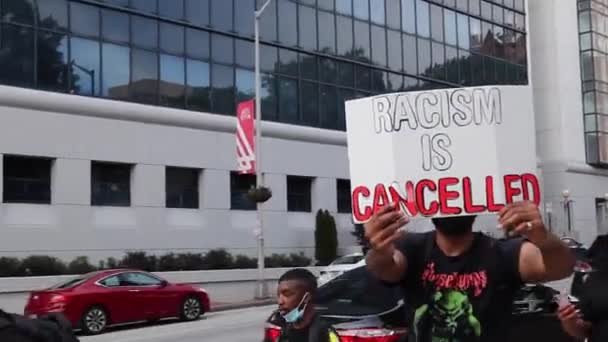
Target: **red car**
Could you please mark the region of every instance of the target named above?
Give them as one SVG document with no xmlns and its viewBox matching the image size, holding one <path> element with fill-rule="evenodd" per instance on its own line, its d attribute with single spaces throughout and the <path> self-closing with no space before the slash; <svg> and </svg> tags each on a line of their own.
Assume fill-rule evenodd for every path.
<svg viewBox="0 0 608 342">
<path fill-rule="evenodd" d="M 24 311 L 27 316 L 33 317 L 52 312 L 59 312 L 65 315 L 75 328 L 80 329 L 87 334 L 100 334 L 110 325 L 122 324 L 145 321 L 155 321 L 160 319 L 177 317 L 187 321 L 197 320 L 203 313 L 209 311 L 210 305 L 208 294 L 202 289 L 194 286 L 183 284 L 172 284 L 157 276 L 143 271 L 125 269 L 101 271 L 77 277 L 46 290 L 32 292 Z"/>
</svg>

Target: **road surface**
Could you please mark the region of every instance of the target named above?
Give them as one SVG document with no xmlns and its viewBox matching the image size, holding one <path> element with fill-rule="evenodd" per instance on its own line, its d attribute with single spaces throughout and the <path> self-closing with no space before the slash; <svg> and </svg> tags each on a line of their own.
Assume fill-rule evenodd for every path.
<svg viewBox="0 0 608 342">
<path fill-rule="evenodd" d="M 240 342 L 249 342 L 262 341 L 263 335 L 264 321 L 276 306 L 265 306 L 244 309 L 225 311 L 207 314 L 199 321 L 187 323 L 173 322 L 164 322 L 159 325 L 146 325 L 133 327 L 117 328 L 105 334 L 94 336 L 79 337 L 82 342 L 190 342 L 213 341 Z"/>
</svg>

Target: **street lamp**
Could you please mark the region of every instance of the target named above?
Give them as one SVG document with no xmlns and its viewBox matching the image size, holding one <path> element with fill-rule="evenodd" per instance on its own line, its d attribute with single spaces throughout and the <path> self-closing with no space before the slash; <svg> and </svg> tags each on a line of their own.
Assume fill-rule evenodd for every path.
<svg viewBox="0 0 608 342">
<path fill-rule="evenodd" d="M 261 167 L 261 106 L 260 93 L 261 91 L 260 70 L 259 23 L 262 14 L 272 0 L 267 0 L 260 9 L 254 12 L 255 18 L 254 22 L 255 46 L 255 119 L 255 149 L 256 157 L 255 161 L 256 171 L 256 188 L 263 187 L 263 175 Z M 265 265 L 264 260 L 264 234 L 263 227 L 262 202 L 257 202 L 257 222 L 258 226 L 256 230 L 258 245 L 257 256 L 258 254 L 258 274 L 256 290 L 256 298 L 268 298 L 268 291 L 264 275 L 264 269 Z"/>
</svg>

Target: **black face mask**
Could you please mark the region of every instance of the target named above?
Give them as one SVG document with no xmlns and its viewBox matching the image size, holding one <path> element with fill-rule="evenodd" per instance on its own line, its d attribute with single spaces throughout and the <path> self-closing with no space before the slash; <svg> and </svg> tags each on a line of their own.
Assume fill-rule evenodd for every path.
<svg viewBox="0 0 608 342">
<path fill-rule="evenodd" d="M 459 216 L 457 217 L 433 218 L 432 221 L 435 226 L 436 230 L 440 232 L 444 235 L 452 237 L 456 237 L 465 235 L 471 232 L 473 228 L 473 224 L 475 220 L 476 216 Z"/>
</svg>

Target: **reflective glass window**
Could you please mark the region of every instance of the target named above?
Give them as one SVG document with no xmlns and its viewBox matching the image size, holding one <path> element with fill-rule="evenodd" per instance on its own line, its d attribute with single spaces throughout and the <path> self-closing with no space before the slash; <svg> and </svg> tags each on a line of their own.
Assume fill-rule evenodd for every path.
<svg viewBox="0 0 608 342">
<path fill-rule="evenodd" d="M 226 31 L 233 31 L 233 4 L 232 0 L 211 0 L 211 25 L 219 29 Z M 253 13 L 250 14 L 253 16 Z M 241 1 L 243 0 L 236 0 Z"/>
<path fill-rule="evenodd" d="M 318 91 L 318 87 L 317 83 L 313 82 L 301 81 L 301 91 L 300 95 L 301 103 L 301 110 L 303 122 L 305 124 L 313 126 L 318 126 L 319 124 Z"/>
<path fill-rule="evenodd" d="M 332 86 L 322 85 L 320 87 L 320 126 L 324 128 L 333 129 L 337 129 L 338 117 L 338 109 L 337 88 Z"/>
<path fill-rule="evenodd" d="M 492 39 L 493 35 L 492 26 L 493 25 L 487 22 L 483 21 L 482 20 L 481 27 L 481 44 L 480 49 L 483 49 L 483 52 L 487 54 L 493 55 L 494 53 L 494 44 L 485 44 L 486 41 Z"/>
<path fill-rule="evenodd" d="M 432 62 L 431 57 L 431 49 L 430 42 L 425 39 L 417 39 L 418 49 L 418 74 L 422 75 L 426 75 L 430 70 Z"/>
<path fill-rule="evenodd" d="M 211 76 L 212 82 L 212 109 L 214 113 L 217 113 L 230 115 L 234 115 L 235 111 L 234 104 L 235 106 L 234 97 L 234 68 L 213 63 Z"/>
<path fill-rule="evenodd" d="M 514 6 L 516 10 L 521 11 L 525 11 L 525 0 L 514 0 Z"/>
<path fill-rule="evenodd" d="M 467 12 L 468 10 L 468 5 L 467 1 L 457 1 L 455 0 L 456 8 L 461 11 L 463 12 Z"/>
<path fill-rule="evenodd" d="M 199 169 L 182 168 L 174 167 L 166 167 L 165 174 L 165 178 L 166 208 L 174 208 L 197 209 L 199 208 L 199 179 L 201 173 Z"/>
<path fill-rule="evenodd" d="M 255 0 L 238 0 L 237 4 L 234 8 L 235 14 L 235 31 L 239 32 L 242 36 L 254 36 L 254 20 L 255 4 Z"/>
<path fill-rule="evenodd" d="M 445 9 L 444 12 L 444 16 L 445 38 L 445 42 L 452 45 L 457 46 L 457 34 L 456 15 L 454 11 L 449 10 Z"/>
<path fill-rule="evenodd" d="M 162 16 L 174 19 L 180 20 L 184 18 L 184 0 L 158 0 L 159 10 L 159 14 Z"/>
<path fill-rule="evenodd" d="M 191 57 L 205 59 L 209 58 L 209 43 L 210 45 L 209 38 L 210 40 L 209 33 L 205 31 L 188 28 L 186 30 L 186 49 L 187 55 Z"/>
<path fill-rule="evenodd" d="M 469 0 L 469 4 L 468 2 L 469 8 L 469 13 L 479 16 L 480 14 L 480 0 Z"/>
<path fill-rule="evenodd" d="M 299 46 L 300 46 L 308 50 L 315 50 L 317 47 L 317 38 L 316 13 L 315 9 L 307 6 L 299 5 Z M 327 33 L 323 32 L 322 34 L 324 35 Z"/>
<path fill-rule="evenodd" d="M 458 50 L 459 66 L 459 70 L 460 84 L 464 86 L 468 86 L 472 85 L 471 62 L 472 58 L 470 52 L 466 50 Z"/>
<path fill-rule="evenodd" d="M 209 13 L 210 7 L 209 0 L 186 0 L 185 4 L 186 8 L 186 19 L 191 23 L 198 26 L 205 26 L 209 25 Z"/>
<path fill-rule="evenodd" d="M 66 0 L 46 0 L 44 1 L 37 1 L 37 6 L 39 15 L 39 19 L 38 23 L 39 27 L 45 28 L 53 30 L 65 31 L 68 26 L 68 19 L 67 8 L 68 8 Z M 8 2 L 18 3 L 20 1 L 16 1 L 5 1 L 4 7 L 6 4 Z"/>
<path fill-rule="evenodd" d="M 33 25 L 35 16 L 35 9 L 32 0 L 12 0 L 8 1 L 4 0 L 1 7 L 2 15 L 2 20 L 7 21 L 24 24 Z"/>
<path fill-rule="evenodd" d="M 432 39 L 437 41 L 442 42 L 444 38 L 444 23 L 443 12 L 443 8 L 435 5 L 431 5 L 430 8 L 431 35 Z M 447 26 L 445 30 L 448 30 Z"/>
<path fill-rule="evenodd" d="M 504 33 L 503 27 L 495 25 L 493 27 L 493 41 L 495 46 L 494 49 L 494 56 L 500 58 L 505 58 L 505 53 L 503 41 Z"/>
<path fill-rule="evenodd" d="M 417 45 L 416 38 L 417 37 L 405 34 L 403 36 L 403 53 L 404 71 L 412 75 L 416 75 L 418 70 L 417 63 Z"/>
<path fill-rule="evenodd" d="M 470 49 L 474 51 L 478 51 L 481 49 L 482 45 L 483 38 L 481 28 L 481 22 L 479 19 L 471 18 L 470 21 Z"/>
<path fill-rule="evenodd" d="M 458 49 L 450 47 L 445 47 L 445 52 L 446 78 L 446 79 L 451 82 L 458 84 L 462 84 L 461 83 L 459 72 Z"/>
<path fill-rule="evenodd" d="M 361 66 L 357 65 L 355 68 L 355 79 L 356 85 L 355 83 L 356 88 L 365 90 L 369 90 L 371 87 L 371 70 L 369 67 Z"/>
<path fill-rule="evenodd" d="M 138 16 L 132 16 L 131 19 L 132 26 L 131 33 L 131 39 L 133 44 L 139 46 L 144 47 L 151 48 L 155 49 L 158 44 L 158 21 Z"/>
<path fill-rule="evenodd" d="M 504 20 L 503 13 L 503 8 L 496 5 L 491 6 L 494 8 L 492 9 L 493 15 L 493 21 L 498 24 L 503 24 L 503 18 Z"/>
<path fill-rule="evenodd" d="M 386 73 L 388 74 L 387 85 L 387 90 L 393 92 L 401 91 L 403 87 L 403 76 L 399 74 L 391 73 Z"/>
<path fill-rule="evenodd" d="M 300 69 L 301 77 L 307 79 L 313 80 L 317 80 L 317 72 L 318 68 L 317 57 L 313 55 L 303 54 L 305 53 L 299 53 L 300 61 Z"/>
<path fill-rule="evenodd" d="M 277 71 L 281 73 L 297 77 L 299 73 L 298 70 L 298 54 L 297 52 L 285 49 L 279 49 L 279 67 Z"/>
<path fill-rule="evenodd" d="M 130 2 L 130 6 L 135 9 L 145 12 L 153 13 L 157 13 L 158 12 L 157 3 L 156 1 L 144 0 L 131 0 Z"/>
<path fill-rule="evenodd" d="M 484 76 L 484 83 L 486 84 L 490 84 L 495 83 L 495 61 L 494 59 L 490 57 L 484 56 L 483 60 Z"/>
<path fill-rule="evenodd" d="M 33 31 L 28 28 L 4 24 L 1 28 L 2 35 L 0 37 L 0 64 L 2 67 L 0 70 L 0 82 L 4 84 L 28 87 L 34 86 L 34 38 Z M 50 62 L 57 60 L 59 55 L 49 50 L 47 54 L 51 53 L 53 57 L 48 57 Z M 38 41 L 38 47 L 48 45 L 49 48 L 56 44 L 42 44 Z M 17 15 L 12 10 L 7 16 Z M 10 19 L 16 19 L 14 16 Z M 56 62 L 61 65 L 59 61 Z"/>
<path fill-rule="evenodd" d="M 236 71 L 236 97 L 237 103 L 247 100 L 255 98 L 255 74 L 253 71 L 237 68 Z"/>
<path fill-rule="evenodd" d="M 236 172 L 231 172 L 230 175 L 231 206 L 231 210 L 256 210 L 256 203 L 248 199 L 247 193 L 250 189 L 256 185 L 256 176 L 251 174 L 240 174 Z"/>
<path fill-rule="evenodd" d="M 160 57 L 160 65 L 159 100 L 161 105 L 179 108 L 183 108 L 185 105 L 185 67 L 183 58 L 174 56 L 161 54 Z"/>
<path fill-rule="evenodd" d="M 483 72 L 484 74 L 483 65 L 483 56 L 476 54 L 471 54 L 470 65 L 471 85 L 476 86 L 474 85 L 479 85 L 483 84 Z"/>
<path fill-rule="evenodd" d="M 492 19 L 492 5 L 489 3 L 485 1 L 481 1 L 481 17 L 485 19 L 490 20 Z"/>
<path fill-rule="evenodd" d="M 129 5 L 129 0 L 106 0 L 104 1 L 112 5 L 117 6 L 125 7 Z"/>
<path fill-rule="evenodd" d="M 383 71 L 372 69 L 372 89 L 376 93 L 386 93 L 388 89 L 387 88 L 387 73 Z"/>
<path fill-rule="evenodd" d="M 387 30 L 388 40 L 388 64 L 389 68 L 395 71 L 402 71 L 402 48 L 401 33 L 397 31 Z"/>
<path fill-rule="evenodd" d="M 354 0 L 335 0 L 336 2 L 336 11 L 339 13 L 347 15 L 352 15 L 352 1 Z"/>
<path fill-rule="evenodd" d="M 365 20 L 369 20 L 369 0 L 353 0 L 354 16 L 359 19 Z"/>
<path fill-rule="evenodd" d="M 416 0 L 416 19 L 417 35 L 424 37 L 430 37 L 430 28 L 429 9 L 429 5 L 426 1 L 420 0 Z"/>
<path fill-rule="evenodd" d="M 515 17 L 515 25 L 516 29 L 521 30 L 521 31 L 525 30 L 525 18 L 524 16 L 520 14 L 516 14 Z"/>
<path fill-rule="evenodd" d="M 111 98 L 124 100 L 128 98 L 128 94 L 130 74 L 130 50 L 128 47 L 107 43 L 102 44 L 102 64 L 103 70 L 102 81 L 102 96 Z"/>
<path fill-rule="evenodd" d="M 337 24 L 337 40 L 338 54 L 342 56 L 346 56 L 353 53 L 353 20 L 349 18 L 338 15 L 336 16 Z"/>
<path fill-rule="evenodd" d="M 219 34 L 211 34 L 212 44 L 212 49 L 211 47 L 212 55 L 212 59 L 217 62 L 231 64 L 234 62 L 233 39 L 227 36 Z"/>
<path fill-rule="evenodd" d="M 68 77 L 68 59 L 67 38 L 65 34 L 58 34 L 40 30 L 38 33 L 37 46 L 38 59 L 37 60 L 37 76 L 38 88 L 47 90 L 63 92 L 67 91 Z"/>
<path fill-rule="evenodd" d="M 160 22 L 160 46 L 163 51 L 175 54 L 184 54 L 184 27 L 172 24 Z"/>
<path fill-rule="evenodd" d="M 386 21 L 386 25 L 391 28 L 399 30 L 401 27 L 401 19 L 400 15 L 401 11 L 400 4 L 400 0 L 386 0 L 386 14 L 387 16 Z"/>
<path fill-rule="evenodd" d="M 327 10 L 332 11 L 335 9 L 334 2 L 334 0 L 318 0 L 318 6 L 319 8 Z M 313 2 L 315 1 L 313 0 L 312 0 Z"/>
<path fill-rule="evenodd" d="M 249 41 L 239 39 L 235 39 L 235 52 L 236 64 L 246 67 L 254 68 L 254 44 Z"/>
<path fill-rule="evenodd" d="M 155 104 L 157 102 L 158 66 L 158 54 L 144 50 L 132 49 L 132 67 L 131 80 L 129 88 L 129 95 L 130 99 L 136 102 L 151 104 Z"/>
<path fill-rule="evenodd" d="M 374 23 L 381 25 L 385 25 L 385 0 L 370 0 L 371 17 L 371 21 Z"/>
<path fill-rule="evenodd" d="M 188 108 L 201 111 L 210 111 L 210 75 L 209 64 L 201 61 L 188 59 L 186 63 L 187 72 L 186 76 L 187 88 L 186 94 L 187 98 L 187 104 Z"/>
<path fill-rule="evenodd" d="M 260 34 L 261 38 L 270 41 L 277 41 L 277 1 L 271 1 L 264 11 L 264 15 L 261 16 L 260 23 Z M 257 8 L 260 8 L 267 0 L 257 0 Z"/>
<path fill-rule="evenodd" d="M 267 120 L 277 121 L 277 108 L 278 104 L 277 97 L 278 92 L 277 85 L 277 81 L 275 76 L 271 74 L 262 74 L 261 79 L 261 89 L 262 115 L 262 119 Z"/>
<path fill-rule="evenodd" d="M 415 34 L 416 32 L 416 17 L 415 0 L 401 0 L 402 22 L 402 30 L 405 32 Z"/>
<path fill-rule="evenodd" d="M 345 115 L 345 101 L 355 98 L 355 92 L 350 89 L 339 89 L 338 92 L 339 97 L 338 102 L 338 116 L 337 129 L 344 131 L 346 130 Z M 349 193 L 350 196 L 350 190 Z"/>
<path fill-rule="evenodd" d="M 386 36 L 386 32 L 385 28 L 373 25 L 371 26 L 372 40 L 372 59 L 373 63 L 378 65 L 385 66 L 387 65 L 387 58 Z"/>
<path fill-rule="evenodd" d="M 356 54 L 355 58 L 361 60 L 368 62 L 371 60 L 370 41 L 370 26 L 368 22 L 364 22 L 356 20 L 354 21 L 355 43 L 355 50 Z"/>
<path fill-rule="evenodd" d="M 300 3 L 305 4 L 311 6 L 316 6 L 316 0 L 299 0 Z"/>
<path fill-rule="evenodd" d="M 101 93 L 100 88 L 100 42 L 81 38 L 72 37 L 70 42 L 71 48 L 71 58 L 72 90 L 75 94 L 88 95 L 98 95 Z"/>
<path fill-rule="evenodd" d="M 290 123 L 297 123 L 298 121 L 298 84 L 297 80 L 292 79 L 288 78 L 279 78 L 279 87 L 278 91 L 279 97 L 279 118 L 281 122 Z"/>
<path fill-rule="evenodd" d="M 279 18 L 278 16 L 279 24 L 279 40 L 286 45 L 290 45 L 293 46 L 297 45 L 297 9 L 296 4 L 290 1 L 284 0 L 278 0 Z"/>
<path fill-rule="evenodd" d="M 334 14 L 322 11 L 319 11 L 318 14 L 319 50 L 324 53 L 329 53 L 333 54 L 336 50 L 335 31 L 335 16 Z M 350 39 L 351 45 L 352 48 L 352 39 Z M 352 36 L 352 29 L 351 34 Z"/>
<path fill-rule="evenodd" d="M 335 61 L 330 59 L 324 58 L 320 58 L 319 63 L 320 72 L 320 77 L 323 82 L 332 83 L 336 83 L 337 70 L 337 66 Z"/>
<path fill-rule="evenodd" d="M 514 28 L 515 22 L 515 14 L 513 11 L 505 10 L 504 13 L 504 22 L 505 26 L 512 28 Z"/>
<path fill-rule="evenodd" d="M 278 67 L 278 48 L 262 44 L 260 47 L 260 66 L 261 70 L 271 72 L 275 70 L 275 67 Z"/>
<path fill-rule="evenodd" d="M 353 87 L 354 85 L 355 73 L 354 64 L 345 62 L 338 62 L 338 75 L 337 79 L 340 85 L 349 87 Z"/>
<path fill-rule="evenodd" d="M 102 22 L 102 37 L 108 40 L 120 42 L 129 42 L 129 15 L 120 12 L 108 10 L 102 10 L 101 14 Z"/>
<path fill-rule="evenodd" d="M 70 2 L 71 30 L 74 33 L 91 36 L 99 36 L 99 8 L 74 2 Z"/>
<path fill-rule="evenodd" d="M 459 47 L 465 49 L 469 49 L 470 45 L 469 38 L 469 19 L 467 15 L 457 14 L 458 36 L 458 43 Z"/>
<path fill-rule="evenodd" d="M 444 45 L 438 43 L 432 42 L 432 66 L 433 70 L 431 74 L 433 78 L 444 80 L 446 75 L 445 59 L 444 50 Z"/>
</svg>

